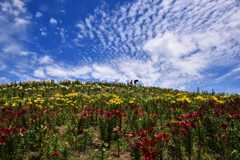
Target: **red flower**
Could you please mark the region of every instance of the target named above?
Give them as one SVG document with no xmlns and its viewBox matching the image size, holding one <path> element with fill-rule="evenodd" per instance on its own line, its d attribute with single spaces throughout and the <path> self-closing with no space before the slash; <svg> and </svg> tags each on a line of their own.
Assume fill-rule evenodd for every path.
<svg viewBox="0 0 240 160">
<path fill-rule="evenodd" d="M 21 124 L 21 122 L 17 124 L 17 127 L 20 128 Z"/>
<path fill-rule="evenodd" d="M 181 130 L 180 128 L 181 132 L 182 137 L 183 136 L 188 135 L 188 133 L 184 130 L 186 129 Z"/>
<path fill-rule="evenodd" d="M 230 131 L 227 129 L 225 129 L 229 126 L 225 124 L 225 122 L 221 124 L 221 128 L 227 131 Z"/>
<path fill-rule="evenodd" d="M 10 130 L 7 129 L 9 128 L 3 127 L 2 127 L 1 131 L 2 129 L 2 136 L 6 136 L 10 134 Z"/>
<path fill-rule="evenodd" d="M 214 135 L 215 139 L 219 141 L 220 140 L 217 135 Z"/>
<path fill-rule="evenodd" d="M 172 137 L 168 137 L 168 134 L 163 133 L 164 141 L 168 142 L 167 141 Z"/>
<path fill-rule="evenodd" d="M 0 144 L 1 146 L 4 142 L 5 144 L 6 138 L 5 136 L 0 136 Z"/>
<path fill-rule="evenodd" d="M 49 128 L 51 125 L 51 123 L 49 123 L 44 127 Z"/>
<path fill-rule="evenodd" d="M 153 113 L 153 116 L 156 117 L 157 117 L 157 114 Z"/>
<path fill-rule="evenodd" d="M 177 118 L 182 119 L 183 119 L 183 115 Z"/>
<path fill-rule="evenodd" d="M 202 147 L 204 145 L 203 142 L 200 142 L 200 146 Z"/>
<path fill-rule="evenodd" d="M 160 132 L 157 136 L 157 134 L 153 135 L 159 140 L 162 141 L 164 138 L 164 141 L 168 141 L 171 137 L 168 137 L 168 134 L 163 133 L 162 135 Z"/>
<path fill-rule="evenodd" d="M 61 154 L 57 151 L 57 152 L 52 153 L 54 154 L 50 154 L 50 156 L 56 156 Z"/>
<path fill-rule="evenodd" d="M 155 146 L 157 142 L 153 139 L 151 139 L 149 143 L 150 146 L 156 148 L 156 146 Z"/>
<path fill-rule="evenodd" d="M 13 118 L 10 118 L 8 119 L 10 123 L 11 122 L 13 121 Z"/>
<path fill-rule="evenodd" d="M 168 121 L 167 125 L 170 129 L 173 125 L 174 124 L 170 124 Z"/>
<path fill-rule="evenodd" d="M 177 124 L 180 122 L 177 120 L 175 120 L 174 123 Z"/>
<path fill-rule="evenodd" d="M 118 131 L 119 128 L 121 128 L 117 126 L 116 129 L 115 127 L 113 131 Z"/>
<path fill-rule="evenodd" d="M 106 101 L 101 101 L 101 103 L 106 104 Z"/>
<path fill-rule="evenodd" d="M 20 128 L 20 132 L 23 133 L 27 130 L 24 126 L 23 128 Z"/>
<path fill-rule="evenodd" d="M 18 129 L 16 127 L 12 127 L 14 128 L 11 128 L 11 131 L 15 134 L 19 133 L 18 132 Z"/>
<path fill-rule="evenodd" d="M 227 136 L 223 135 L 221 136 L 222 140 L 227 140 Z"/>
</svg>

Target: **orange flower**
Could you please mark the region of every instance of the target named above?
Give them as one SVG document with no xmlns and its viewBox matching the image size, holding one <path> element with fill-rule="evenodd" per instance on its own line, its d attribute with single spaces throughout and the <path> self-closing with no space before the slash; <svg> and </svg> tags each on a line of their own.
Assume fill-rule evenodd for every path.
<svg viewBox="0 0 240 160">
<path fill-rule="evenodd" d="M 74 107 L 77 109 L 78 109 L 78 107 Z"/>
<path fill-rule="evenodd" d="M 52 153 L 54 154 L 50 154 L 50 156 L 56 156 L 61 154 L 57 151 L 57 152 Z"/>
<path fill-rule="evenodd" d="M 187 127 L 191 125 L 189 123 L 185 123 L 185 124 Z"/>
<path fill-rule="evenodd" d="M 64 148 L 65 146 L 65 144 L 63 143 Z"/>
<path fill-rule="evenodd" d="M 40 108 L 40 110 L 44 110 L 44 108 Z"/>
<path fill-rule="evenodd" d="M 157 117 L 157 114 L 153 113 L 153 116 Z"/>
<path fill-rule="evenodd" d="M 177 124 L 180 122 L 177 120 L 175 120 L 174 123 Z"/>
</svg>

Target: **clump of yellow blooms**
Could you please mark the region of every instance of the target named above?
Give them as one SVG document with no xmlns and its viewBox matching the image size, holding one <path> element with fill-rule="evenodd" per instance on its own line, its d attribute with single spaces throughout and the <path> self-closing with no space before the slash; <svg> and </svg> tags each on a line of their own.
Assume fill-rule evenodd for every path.
<svg viewBox="0 0 240 160">
<path fill-rule="evenodd" d="M 109 100 L 108 104 L 119 104 L 123 103 L 122 99 L 120 99 L 118 95 L 114 94 L 113 95 L 109 95 L 113 97 Z"/>
</svg>

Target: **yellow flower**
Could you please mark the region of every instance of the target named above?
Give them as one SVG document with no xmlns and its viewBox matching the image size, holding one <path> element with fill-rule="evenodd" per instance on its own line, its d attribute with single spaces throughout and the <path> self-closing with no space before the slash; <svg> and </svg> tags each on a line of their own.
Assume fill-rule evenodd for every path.
<svg viewBox="0 0 240 160">
<path fill-rule="evenodd" d="M 130 104 L 135 102 L 133 101 L 129 101 Z"/>
</svg>

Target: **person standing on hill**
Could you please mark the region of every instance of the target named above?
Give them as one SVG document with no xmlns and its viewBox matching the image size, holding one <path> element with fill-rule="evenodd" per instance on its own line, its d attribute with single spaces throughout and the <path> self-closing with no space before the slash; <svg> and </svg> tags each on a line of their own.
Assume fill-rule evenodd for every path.
<svg viewBox="0 0 240 160">
<path fill-rule="evenodd" d="M 131 80 L 130 84 L 132 84 L 132 81 L 134 80 Z"/>
<path fill-rule="evenodd" d="M 137 85 L 135 84 L 139 81 L 138 80 L 134 80 L 134 85 Z"/>
</svg>

